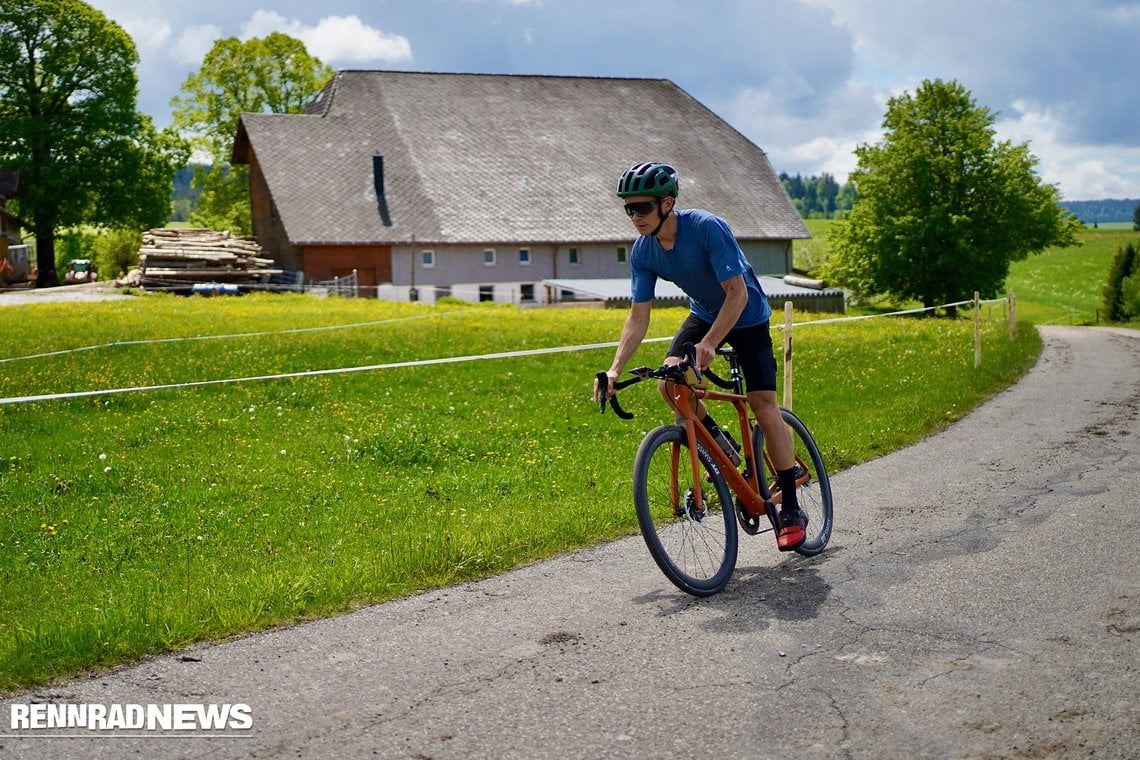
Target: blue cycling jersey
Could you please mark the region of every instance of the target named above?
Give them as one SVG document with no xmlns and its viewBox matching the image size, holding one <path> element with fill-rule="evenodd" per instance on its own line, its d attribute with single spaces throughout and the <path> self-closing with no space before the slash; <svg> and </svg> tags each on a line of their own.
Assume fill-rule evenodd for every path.
<svg viewBox="0 0 1140 760">
<path fill-rule="evenodd" d="M 721 282 L 742 274 L 748 293 L 748 302 L 734 328 L 756 327 L 770 319 L 771 309 L 755 274 L 726 222 L 707 211 L 696 209 L 676 210 L 677 231 L 673 249 L 665 252 L 655 236 L 644 235 L 634 242 L 630 257 L 633 302 L 653 301 L 658 277 L 674 283 L 690 297 L 690 310 L 707 323 L 713 323 L 726 297 Z"/>
</svg>

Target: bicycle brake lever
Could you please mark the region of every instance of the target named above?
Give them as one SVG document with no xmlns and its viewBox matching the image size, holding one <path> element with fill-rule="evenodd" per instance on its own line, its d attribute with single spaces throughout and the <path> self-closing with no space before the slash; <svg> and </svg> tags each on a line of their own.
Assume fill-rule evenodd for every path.
<svg viewBox="0 0 1140 760">
<path fill-rule="evenodd" d="M 609 377 L 607 373 L 603 371 L 599 371 L 596 376 L 598 386 L 600 393 L 600 413 L 604 414 L 607 401 L 609 402 L 615 414 L 622 419 L 632 419 L 634 415 L 624 410 L 619 403 L 616 394 L 614 396 L 607 398 L 607 393 L 609 385 Z"/>
<path fill-rule="evenodd" d="M 698 384 L 702 379 L 702 373 L 698 366 L 695 347 L 695 344 L 691 342 L 686 342 L 683 347 L 685 354 L 685 359 L 693 370 Z"/>
<path fill-rule="evenodd" d="M 604 414 L 607 402 L 607 395 L 609 384 L 609 374 L 603 371 L 599 371 L 596 375 L 596 382 L 598 390 L 600 409 L 600 413 Z"/>
</svg>

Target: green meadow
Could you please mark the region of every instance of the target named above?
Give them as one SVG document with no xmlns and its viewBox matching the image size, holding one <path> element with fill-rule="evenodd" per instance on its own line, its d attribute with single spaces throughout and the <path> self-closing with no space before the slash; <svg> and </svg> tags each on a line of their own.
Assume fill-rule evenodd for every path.
<svg viewBox="0 0 1140 760">
<path fill-rule="evenodd" d="M 600 413 L 590 397 L 593 374 L 609 365 L 613 348 L 589 346 L 616 340 L 625 314 L 617 311 L 524 309 L 492 305 L 421 305 L 278 294 L 208 299 L 145 294 L 125 301 L 0 307 L 9 331 L 0 352 L 0 398 L 141 388 L 150 390 L 0 403 L 0 691 L 10 691 L 210 639 L 337 613 L 426 589 L 474 579 L 636 531 L 629 484 L 633 455 L 644 432 L 670 417 L 649 385 L 624 390 L 621 403 L 637 415 L 631 422 Z M 915 441 L 963 414 L 1028 371 L 1041 349 L 1037 332 L 1024 319 L 1011 342 L 1003 303 L 983 309 L 983 362 L 975 370 L 971 319 L 891 317 L 836 323 L 801 313 L 795 329 L 794 408 L 813 429 L 833 472 Z M 1096 312 L 1095 298 L 1051 290 L 1057 276 L 1100 279 L 1112 253 L 1098 244 L 1054 264 L 1059 272 L 1038 277 L 1033 260 L 1011 277 L 1021 312 L 1032 317 Z M 679 309 L 655 309 L 649 336 L 669 337 L 685 314 Z M 664 344 L 647 341 L 630 366 L 659 363 Z M 838 525 L 846 521 L 841 490 L 836 495 Z M 525 352 L 458 362 L 448 358 Z"/>
</svg>

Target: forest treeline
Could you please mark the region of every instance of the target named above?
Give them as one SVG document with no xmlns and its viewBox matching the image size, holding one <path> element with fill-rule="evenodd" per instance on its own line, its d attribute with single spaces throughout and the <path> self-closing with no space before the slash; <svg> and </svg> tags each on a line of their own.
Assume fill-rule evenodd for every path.
<svg viewBox="0 0 1140 760">
<path fill-rule="evenodd" d="M 792 175 L 783 172 L 778 177 L 802 218 L 832 218 L 841 217 L 845 211 L 850 210 L 855 194 L 854 186 L 847 183 L 840 185 L 831 174 L 825 173 L 819 176 L 804 177 L 800 174 Z"/>
<path fill-rule="evenodd" d="M 1060 205 L 1068 210 L 1080 219 L 1086 225 L 1115 222 L 1128 222 L 1134 220 L 1136 211 L 1140 206 L 1140 199 L 1100 199 L 1102 200 L 1062 201 Z"/>
</svg>

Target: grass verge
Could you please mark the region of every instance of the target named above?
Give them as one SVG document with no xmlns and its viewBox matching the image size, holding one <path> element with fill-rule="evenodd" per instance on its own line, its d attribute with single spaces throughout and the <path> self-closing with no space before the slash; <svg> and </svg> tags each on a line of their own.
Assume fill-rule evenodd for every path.
<svg viewBox="0 0 1140 760">
<path fill-rule="evenodd" d="M 609 364 L 612 347 L 563 353 L 162 390 L 0 406 L 0 690 L 9 691 L 191 643 L 332 613 L 490 574 L 637 530 L 628 486 L 633 456 L 642 433 L 668 418 L 657 394 L 646 386 L 628 390 L 622 403 L 638 416 L 632 423 L 599 413 L 589 397 L 593 373 Z M 612 341 L 625 315 L 614 311 L 521 310 L 513 307 L 435 307 L 284 295 L 202 300 L 154 295 L 122 302 L 12 306 L 4 358 L 101 345 L 95 349 L 0 363 L 2 396 L 194 382 Z M 1000 312 L 984 321 L 984 366 L 974 370 L 971 321 L 899 318 L 797 327 L 795 409 L 813 429 L 834 471 L 922 438 L 1016 380 L 1033 362 L 1041 346 L 1035 330 L 1023 325 L 1011 343 Z M 686 312 L 656 309 L 650 335 L 670 335 Z M 632 364 L 658 364 L 664 346 L 646 343 Z M 236 333 L 246 337 L 189 341 L 183 339 Z M 837 493 L 837 521 L 844 522 L 843 494 Z"/>
</svg>

